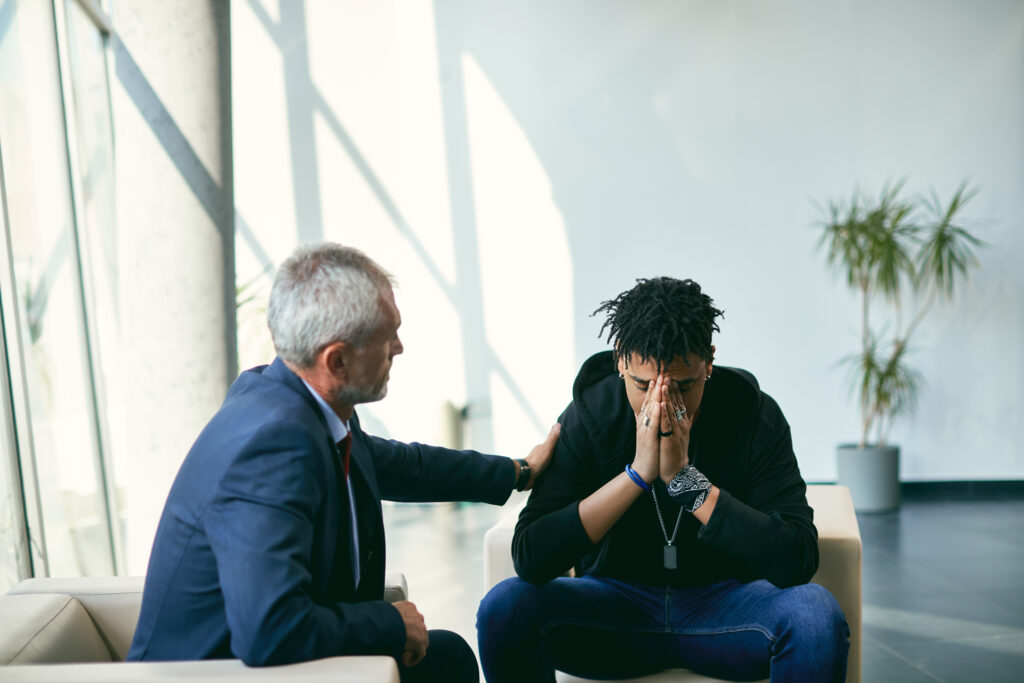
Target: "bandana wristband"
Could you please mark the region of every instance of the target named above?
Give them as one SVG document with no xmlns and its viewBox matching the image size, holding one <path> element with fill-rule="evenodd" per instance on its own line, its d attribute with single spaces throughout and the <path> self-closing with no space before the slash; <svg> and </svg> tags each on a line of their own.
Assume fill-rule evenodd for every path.
<svg viewBox="0 0 1024 683">
<path fill-rule="evenodd" d="M 667 490 L 672 500 L 691 513 L 699 509 L 704 502 L 712 485 L 704 475 L 692 465 L 687 465 L 674 476 L 667 486 Z"/>
</svg>

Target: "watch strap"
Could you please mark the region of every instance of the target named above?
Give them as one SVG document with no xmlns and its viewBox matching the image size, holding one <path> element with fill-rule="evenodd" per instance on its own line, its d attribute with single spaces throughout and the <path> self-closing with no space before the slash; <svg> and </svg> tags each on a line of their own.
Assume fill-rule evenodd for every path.
<svg viewBox="0 0 1024 683">
<path fill-rule="evenodd" d="M 524 459 L 517 459 L 520 468 L 518 477 L 515 484 L 515 489 L 518 491 L 523 491 L 529 483 L 531 475 L 531 470 L 528 462 Z"/>
</svg>

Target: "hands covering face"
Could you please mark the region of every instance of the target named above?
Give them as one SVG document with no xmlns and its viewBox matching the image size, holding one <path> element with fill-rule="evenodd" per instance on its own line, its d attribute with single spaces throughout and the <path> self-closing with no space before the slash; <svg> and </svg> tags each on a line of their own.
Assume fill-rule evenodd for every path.
<svg viewBox="0 0 1024 683">
<path fill-rule="evenodd" d="M 663 405 L 661 413 L 660 444 L 660 461 L 659 474 L 666 484 L 684 467 L 688 464 L 688 449 L 692 417 L 687 411 L 677 385 L 669 382 L 666 375 L 662 385 Z"/>
<path fill-rule="evenodd" d="M 644 480 L 649 482 L 659 475 L 667 484 L 677 472 L 688 464 L 688 448 L 692 417 L 687 410 L 677 386 L 664 374 L 659 374 L 655 380 L 650 382 L 639 412 L 636 416 L 637 424 L 636 451 L 633 468 Z"/>
</svg>

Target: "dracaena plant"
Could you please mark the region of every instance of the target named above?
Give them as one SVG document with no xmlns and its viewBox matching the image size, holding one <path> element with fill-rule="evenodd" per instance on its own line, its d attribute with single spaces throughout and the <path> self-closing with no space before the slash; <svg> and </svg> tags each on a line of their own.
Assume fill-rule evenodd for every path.
<svg viewBox="0 0 1024 683">
<path fill-rule="evenodd" d="M 985 243 L 958 222 L 961 210 L 978 191 L 963 182 L 946 205 L 932 192 L 929 197 L 902 198 L 903 181 L 884 188 L 876 202 L 855 193 L 850 200 L 828 202 L 818 247 L 826 252 L 827 262 L 846 283 L 859 294 L 861 301 L 861 349 L 843 360 L 850 368 L 851 387 L 859 398 L 862 430 L 859 447 L 865 447 L 873 433 L 877 444 L 884 445 L 895 417 L 913 410 L 920 391 L 921 374 L 907 363 L 909 339 L 936 300 L 951 300 L 958 284 L 979 264 L 975 252 Z M 878 322 L 871 318 L 880 311 L 885 313 Z M 871 306 L 880 301 L 886 306 Z"/>
</svg>

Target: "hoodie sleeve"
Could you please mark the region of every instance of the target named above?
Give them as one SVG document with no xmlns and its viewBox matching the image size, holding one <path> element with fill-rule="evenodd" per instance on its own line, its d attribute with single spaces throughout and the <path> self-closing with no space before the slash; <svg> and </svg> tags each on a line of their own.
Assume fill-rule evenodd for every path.
<svg viewBox="0 0 1024 683">
<path fill-rule="evenodd" d="M 544 583 L 565 573 L 582 557 L 595 548 L 586 535 L 578 511 L 579 501 L 597 489 L 594 467 L 586 463 L 584 457 L 590 448 L 590 440 L 570 408 L 560 419 L 562 430 L 550 464 L 543 476 L 539 478 L 519 518 L 513 535 L 512 548 L 514 566 L 521 579 L 536 584 Z"/>
<path fill-rule="evenodd" d="M 792 444 L 789 426 L 777 405 L 770 397 L 762 394 L 761 410 L 747 447 L 750 459 L 748 492 L 745 502 L 722 489 L 711 519 L 699 532 L 700 540 L 741 559 L 758 574 L 778 586 L 784 587 L 808 582 L 818 568 L 817 531 L 813 523 L 813 512 L 806 500 L 806 485 L 799 472 Z"/>
</svg>

